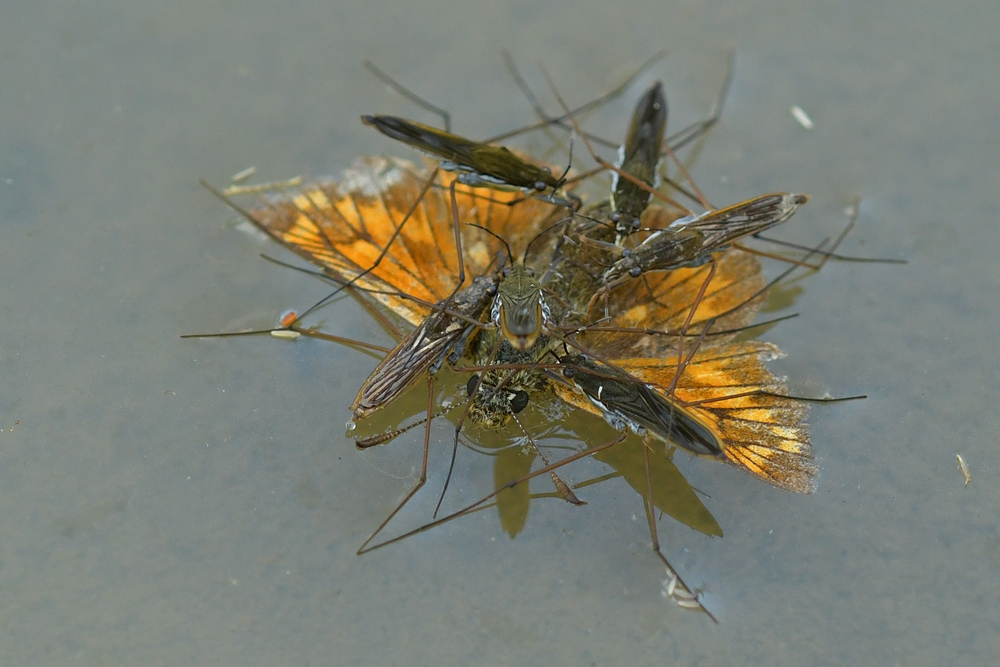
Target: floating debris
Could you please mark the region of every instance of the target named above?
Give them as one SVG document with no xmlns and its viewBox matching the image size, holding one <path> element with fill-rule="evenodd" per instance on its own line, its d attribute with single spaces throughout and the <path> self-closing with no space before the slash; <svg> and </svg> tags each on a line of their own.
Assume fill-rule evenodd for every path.
<svg viewBox="0 0 1000 667">
<path fill-rule="evenodd" d="M 957 461 L 959 470 L 963 476 L 965 480 L 965 486 L 966 488 L 971 480 L 971 475 L 968 467 L 966 462 L 961 454 L 956 454 Z"/>
<path fill-rule="evenodd" d="M 282 339 L 291 340 L 295 340 L 301 336 L 300 332 L 294 330 L 284 329 L 276 329 L 269 332 L 273 337 Z"/>
<path fill-rule="evenodd" d="M 256 166 L 251 166 L 239 172 L 231 177 L 231 181 L 233 184 L 237 184 L 241 183 L 246 180 L 251 176 L 256 173 Z"/>
<path fill-rule="evenodd" d="M 813 128 L 814 124 L 810 117 L 808 115 L 802 108 L 797 105 L 793 105 L 791 108 L 791 114 L 800 125 L 805 129 L 809 130 Z"/>
<path fill-rule="evenodd" d="M 237 185 L 232 185 L 221 193 L 228 197 L 243 194 L 252 194 L 275 190 L 279 190 L 296 187 L 302 184 L 303 179 L 300 175 L 286 181 L 278 181 L 245 186 Z"/>
</svg>

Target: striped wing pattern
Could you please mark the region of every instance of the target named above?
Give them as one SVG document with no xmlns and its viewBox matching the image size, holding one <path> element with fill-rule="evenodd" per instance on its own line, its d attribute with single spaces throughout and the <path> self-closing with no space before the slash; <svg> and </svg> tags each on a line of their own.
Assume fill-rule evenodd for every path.
<svg viewBox="0 0 1000 667">
<path fill-rule="evenodd" d="M 251 209 L 251 222 L 284 245 L 340 281 L 354 280 L 362 295 L 416 327 L 430 312 L 429 306 L 445 298 L 458 286 L 458 260 L 454 237 L 454 220 L 449 187 L 454 179 L 451 173 L 437 172 L 429 190 L 423 191 L 431 173 L 403 160 L 373 157 L 360 159 L 337 181 L 320 181 L 269 197 L 263 204 Z M 509 207 L 505 204 L 520 198 L 514 193 L 474 190 L 458 184 L 456 192 L 467 282 L 491 270 L 504 246 L 497 238 L 464 223 L 473 223 L 486 227 L 502 238 L 528 241 L 541 229 L 551 206 L 530 199 Z M 388 247 L 380 263 L 374 264 Z"/>
<path fill-rule="evenodd" d="M 770 373 L 762 363 L 781 354 L 776 346 L 757 340 L 723 346 L 696 354 L 683 370 L 672 393 L 668 394 L 663 390 L 674 381 L 677 369 L 676 361 L 646 358 L 614 359 L 611 363 L 654 388 L 692 419 L 708 427 L 716 436 L 721 446 L 724 461 L 781 488 L 802 493 L 814 492 L 816 469 L 811 451 L 808 426 L 803 422 L 806 411 L 804 403 L 782 395 L 788 393 L 784 382 Z M 602 417 L 602 411 L 579 392 L 560 382 L 553 387 L 560 398 L 573 406 Z"/>
<path fill-rule="evenodd" d="M 699 352 L 683 370 L 672 397 L 680 408 L 695 414 L 699 420 L 711 426 L 724 444 L 723 453 L 729 463 L 782 488 L 803 493 L 814 492 L 816 469 L 811 451 L 808 426 L 803 423 L 807 409 L 802 402 L 788 397 L 785 383 L 767 370 L 763 362 L 782 354 L 775 345 L 759 341 L 746 341 Z M 630 359 L 615 362 L 642 381 L 662 387 L 673 381 L 677 365 L 649 359 Z"/>
<path fill-rule="evenodd" d="M 707 264 L 699 267 L 647 274 L 611 292 L 608 302 L 612 305 L 610 327 L 655 329 L 679 333 L 712 269 Z M 715 271 L 692 319 L 689 333 L 695 337 L 705 325 L 715 319 L 711 331 L 720 332 L 745 326 L 752 322 L 762 302 L 762 291 L 765 281 L 756 257 L 741 251 L 733 250 L 719 256 Z M 618 357 L 634 356 L 651 357 L 667 355 L 676 348 L 676 337 L 598 331 L 582 337 L 586 346 L 606 355 Z M 710 346 L 724 341 L 726 337 L 708 336 L 701 344 Z"/>
</svg>

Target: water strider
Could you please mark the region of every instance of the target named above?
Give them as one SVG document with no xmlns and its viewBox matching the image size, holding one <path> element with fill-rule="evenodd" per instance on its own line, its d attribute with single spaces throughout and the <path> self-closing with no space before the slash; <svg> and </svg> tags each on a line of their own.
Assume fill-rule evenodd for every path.
<svg viewBox="0 0 1000 667">
<path fill-rule="evenodd" d="M 366 170 L 322 187 L 306 186 L 286 198 L 270 198 L 252 221 L 279 241 L 353 286 L 355 295 L 413 328 L 370 377 L 369 394 L 360 391 L 354 409 L 358 419 L 387 404 L 422 378 L 430 378 L 446 361 L 475 373 L 466 383 L 470 420 L 490 428 L 503 426 L 535 401 L 558 396 L 602 417 L 621 431 L 641 431 L 705 456 L 721 459 L 788 489 L 807 490 L 812 464 L 803 408 L 796 398 L 782 395 L 783 383 L 768 374 L 762 362 L 778 351 L 765 343 L 730 343 L 723 322 L 748 322 L 759 303 L 759 266 L 738 251 L 719 252 L 727 243 L 702 240 L 673 250 L 665 241 L 669 223 L 625 253 L 618 237 L 635 227 L 634 219 L 648 217 L 649 200 L 638 187 L 634 208 L 621 180 L 615 181 L 610 214 L 564 223 L 569 244 L 555 242 L 502 272 L 495 270 L 499 249 L 494 236 L 522 241 L 545 228 L 552 218 L 528 221 L 513 214 L 497 226 L 498 209 L 463 190 L 461 202 L 446 202 L 414 187 L 419 170 L 371 160 Z M 669 569 L 668 592 L 681 606 L 702 608 L 698 594 Z M 367 546 L 425 481 L 430 432 L 425 433 L 424 468 L 419 482 L 359 551 L 379 546 Z M 605 287 L 612 295 L 604 318 L 593 318 L 587 313 L 592 296 Z M 622 171 L 640 173 L 652 160 L 656 132 L 649 133 L 639 168 L 622 160 Z M 708 215 L 685 220 L 683 232 L 709 239 Z M 552 474 L 565 462 L 595 453 L 593 448 L 547 465 L 531 474 Z M 465 244 L 467 214 L 496 236 L 473 233 Z M 546 366 L 557 343 L 579 348 Z M 468 259 L 469 276 L 456 275 L 455 257 Z M 456 192 L 454 181 L 440 180 L 433 190 Z M 433 391 L 428 392 L 428 418 L 434 413 Z M 659 549 L 652 520 L 653 547 L 669 568 Z M 546 270 L 536 278 L 527 266 Z M 750 425 L 748 412 L 761 417 Z"/>
<path fill-rule="evenodd" d="M 549 189 L 553 194 L 565 184 L 565 176 L 556 179 L 548 167 L 535 165 L 519 157 L 508 148 L 471 140 L 452 133 L 399 117 L 383 115 L 366 115 L 361 117 L 362 121 L 389 137 L 405 143 L 431 155 L 442 159 L 441 168 L 458 173 L 458 182 L 474 187 L 515 188 L 542 193 Z"/>
<path fill-rule="evenodd" d="M 634 248 L 623 250 L 620 258 L 604 272 L 600 280 L 606 286 L 613 286 L 626 277 L 636 278 L 646 272 L 670 270 L 687 266 L 696 266 L 707 261 L 713 253 L 725 250 L 729 244 L 744 237 L 764 231 L 786 221 L 809 199 L 809 195 L 779 193 L 759 196 L 719 210 L 711 210 L 696 216 L 689 216 L 675 220 L 665 228 L 653 232 Z"/>
</svg>

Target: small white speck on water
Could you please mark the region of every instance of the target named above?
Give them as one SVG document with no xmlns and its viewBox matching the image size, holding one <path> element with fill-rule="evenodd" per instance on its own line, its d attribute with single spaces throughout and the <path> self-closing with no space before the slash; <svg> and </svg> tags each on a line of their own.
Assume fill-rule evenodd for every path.
<svg viewBox="0 0 1000 667">
<path fill-rule="evenodd" d="M 235 174 L 231 178 L 231 182 L 235 184 L 243 182 L 251 176 L 256 173 L 256 166 L 251 166 Z"/>
<path fill-rule="evenodd" d="M 813 128 L 814 124 L 812 120 L 806 112 L 798 105 L 793 105 L 791 108 L 791 113 L 794 118 L 804 129 L 809 130 Z"/>
<path fill-rule="evenodd" d="M 288 340 L 295 340 L 302 336 L 300 332 L 288 329 L 275 329 L 270 332 L 271 336 L 276 338 Z"/>
</svg>

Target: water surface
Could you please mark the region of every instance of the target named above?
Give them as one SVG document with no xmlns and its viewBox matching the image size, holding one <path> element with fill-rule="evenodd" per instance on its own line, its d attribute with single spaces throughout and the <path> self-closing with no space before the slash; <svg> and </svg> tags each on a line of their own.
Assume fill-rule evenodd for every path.
<svg viewBox="0 0 1000 667">
<path fill-rule="evenodd" d="M 997 12 L 993 3 L 882 2 L 871 5 L 719 2 L 592 4 L 570 10 L 556 3 L 398 4 L 297 2 L 294 6 L 238 3 L 54 3 L 6 8 L 0 25 L 0 275 L 3 285 L 0 463 L 0 655 L 4 664 L 425 665 L 513 664 L 884 665 L 990 664 L 1000 648 L 997 419 L 998 151 Z M 362 69 L 367 57 L 453 113 L 456 130 L 476 138 L 530 122 L 531 113 L 503 69 L 500 50 L 510 50 L 538 85 L 540 60 L 574 102 L 597 96 L 664 45 L 670 54 L 620 101 L 588 120 L 600 134 L 620 136 L 631 102 L 655 76 L 664 80 L 675 127 L 705 114 L 736 51 L 736 76 L 723 118 L 696 161 L 695 176 L 714 201 L 726 203 L 776 189 L 814 196 L 782 233 L 813 244 L 841 228 L 845 206 L 862 197 L 859 227 L 844 246 L 852 254 L 907 258 L 906 267 L 833 264 L 804 282 L 792 309 L 802 315 L 767 332 L 789 355 L 773 365 L 799 394 L 869 394 L 868 401 L 815 408 L 810 419 L 821 471 L 818 492 L 805 498 L 772 488 L 729 467 L 674 457 L 725 533 L 712 538 L 666 518 L 659 523 L 664 550 L 720 618 L 719 626 L 664 600 L 637 496 L 622 479 L 585 488 L 583 509 L 552 500 L 533 502 L 523 531 L 512 541 L 491 510 L 362 558 L 353 552 L 416 478 L 419 436 L 360 454 L 342 431 L 357 384 L 375 363 L 368 356 L 315 341 L 181 341 L 178 334 L 269 325 L 284 309 L 306 307 L 326 292 L 315 280 L 258 259 L 275 248 L 233 229 L 228 212 L 196 183 L 200 176 L 216 183 L 253 164 L 260 180 L 337 173 L 360 154 L 411 154 L 358 123 L 360 113 L 420 115 Z M 461 503 L 491 488 L 493 460 L 463 449 L 448 502 Z M 363 310 L 345 300 L 326 312 L 326 330 L 352 337 L 387 340 Z M 432 455 L 431 486 L 443 481 L 449 427 L 442 423 Z M 430 490 L 409 507 L 401 523 L 417 526 L 437 499 Z M 801 105 L 816 125 L 807 131 L 792 118 L 790 106 Z M 967 459 L 974 479 L 965 489 L 955 454 Z M 580 480 L 607 470 L 592 462 L 572 474 Z"/>
</svg>

